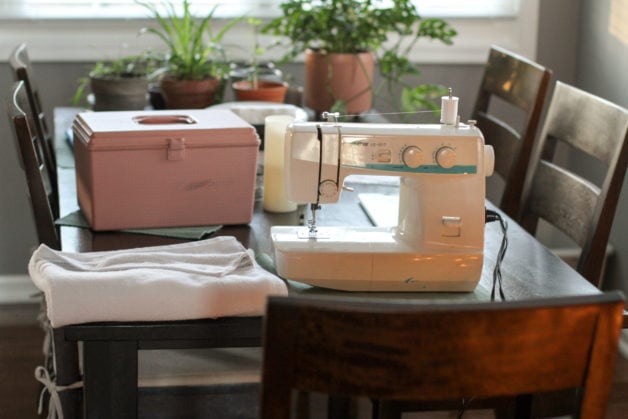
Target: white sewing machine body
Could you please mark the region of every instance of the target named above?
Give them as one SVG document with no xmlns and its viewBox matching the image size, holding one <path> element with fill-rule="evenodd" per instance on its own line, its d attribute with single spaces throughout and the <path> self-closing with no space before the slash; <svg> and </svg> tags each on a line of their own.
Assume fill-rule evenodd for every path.
<svg viewBox="0 0 628 419">
<path fill-rule="evenodd" d="M 472 291 L 482 275 L 485 215 L 485 176 L 492 174 L 494 157 L 491 146 L 485 146 L 482 133 L 474 125 L 325 123 L 293 123 L 286 132 L 285 168 L 288 199 L 296 202 L 322 204 L 338 202 L 345 177 L 354 174 L 400 176 L 398 225 L 394 227 L 317 227 L 313 233 L 307 226 L 275 226 L 271 230 L 277 274 L 285 278 L 327 288 L 356 291 Z"/>
</svg>

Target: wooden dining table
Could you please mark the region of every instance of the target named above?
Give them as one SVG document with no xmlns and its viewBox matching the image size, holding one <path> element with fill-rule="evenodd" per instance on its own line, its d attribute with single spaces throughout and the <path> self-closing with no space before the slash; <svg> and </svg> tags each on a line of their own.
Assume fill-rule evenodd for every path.
<svg viewBox="0 0 628 419">
<path fill-rule="evenodd" d="M 131 418 L 137 415 L 137 351 L 145 349 L 220 347 L 256 347 L 262 345 L 262 316 L 179 321 L 86 323 L 67 326 L 55 330 L 55 344 L 68 345 L 83 342 L 83 357 L 84 409 L 88 417 Z M 594 294 L 600 291 L 513 221 L 502 213 L 507 222 L 508 249 L 501 265 L 503 290 L 507 300 L 523 300 Z M 481 278 L 476 288 L 470 292 L 351 292 L 331 290 L 287 280 L 290 295 L 359 300 L 434 304 L 458 302 L 490 302 L 495 268 L 502 239 L 500 224 L 496 222 L 485 225 L 484 265 Z M 183 240 L 149 235 L 120 232 L 95 232 L 88 228 L 64 226 L 60 229 L 63 251 L 83 252 L 121 249 L 174 243 Z M 258 195 L 252 221 L 246 225 L 224 226 L 214 234 L 234 236 L 245 246 L 272 259 L 272 246 L 269 228 L 274 225 L 300 225 L 308 217 L 303 205 L 296 211 L 288 213 L 272 213 L 264 211 Z M 75 173 L 71 148 L 64 139 L 74 114 L 72 109 L 61 108 L 55 111 L 56 143 L 61 215 L 77 210 Z M 343 192 L 339 203 L 324 206 L 317 214 L 318 225 L 346 225 L 367 226 L 372 224 L 370 219 L 359 205 L 358 192 L 391 192 L 388 185 L 361 183 L 355 185 L 356 192 Z M 69 384 L 80 377 L 78 369 L 60 374 L 61 384 Z M 487 208 L 500 212 L 493 204 L 487 201 Z"/>
</svg>

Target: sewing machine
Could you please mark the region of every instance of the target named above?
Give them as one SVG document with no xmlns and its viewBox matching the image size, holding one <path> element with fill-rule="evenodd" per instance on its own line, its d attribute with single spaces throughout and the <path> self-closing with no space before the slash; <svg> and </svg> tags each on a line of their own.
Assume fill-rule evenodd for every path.
<svg viewBox="0 0 628 419">
<path fill-rule="evenodd" d="M 317 123 L 295 123 L 289 126 L 285 138 L 285 177 L 288 198 L 294 202 L 311 204 L 312 218 L 307 226 L 277 226 L 270 228 L 277 273 L 284 278 L 327 288 L 355 291 L 471 291 L 476 287 L 482 272 L 485 217 L 485 177 L 492 174 L 494 162 L 493 148 L 484 144 L 483 134 L 473 123 L 463 124 L 447 115 L 443 124 L 374 124 L 323 122 Z M 338 202 L 345 178 L 351 174 L 400 176 L 398 225 L 394 227 L 328 227 L 316 225 L 316 212 L 322 204 Z"/>
</svg>

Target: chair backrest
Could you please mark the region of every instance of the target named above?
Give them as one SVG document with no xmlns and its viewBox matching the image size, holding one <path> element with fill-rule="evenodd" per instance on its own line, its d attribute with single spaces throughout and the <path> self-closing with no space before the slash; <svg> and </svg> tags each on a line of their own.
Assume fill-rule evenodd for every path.
<svg viewBox="0 0 628 419">
<path fill-rule="evenodd" d="M 624 304 L 621 292 L 609 292 L 590 296 L 515 302 L 436 305 L 417 305 L 290 297 L 269 297 L 265 321 L 261 413 L 263 419 L 282 419 L 290 417 L 293 390 L 346 397 L 364 397 L 384 401 L 448 401 L 466 398 L 510 397 L 564 389 L 577 389 L 582 392 L 580 416 L 584 418 L 602 418 L 608 401 L 617 350 Z"/>
<path fill-rule="evenodd" d="M 493 146 L 495 153 L 495 173 L 504 180 L 504 187 L 499 205 L 502 210 L 512 217 L 516 217 L 530 156 L 536 136 L 538 126 L 551 76 L 551 71 L 540 65 L 519 55 L 493 45 L 490 50 L 480 87 L 472 115 L 484 135 L 486 143 Z M 491 103 L 493 98 L 498 98 L 507 103 L 514 109 L 518 109 L 519 116 L 523 116 L 523 127 L 518 127 L 492 111 Z"/>
<path fill-rule="evenodd" d="M 43 151 L 46 147 L 43 141 L 36 133 L 34 116 L 31 111 L 24 82 L 20 81 L 13 85 L 10 96 L 6 102 L 10 124 L 13 130 L 20 164 L 25 174 L 39 242 L 55 249 L 60 249 L 60 243 L 58 231 L 54 223 L 55 219 L 53 208 L 57 206 L 57 197 L 52 188 L 52 181 L 50 177 Z"/>
<path fill-rule="evenodd" d="M 45 145 L 45 147 L 42 151 L 52 184 L 52 189 L 58 197 L 57 187 L 56 162 L 54 144 L 54 137 L 49 130 L 43 108 L 35 75 L 28 53 L 26 44 L 22 43 L 13 50 L 9 58 L 9 65 L 13 74 L 15 81 L 23 81 L 27 95 L 30 108 L 34 116 L 34 126 L 35 132 Z M 55 217 L 58 217 L 58 207 L 52 207 Z"/>
<path fill-rule="evenodd" d="M 523 193 L 521 211 L 518 218 L 523 227 L 535 235 L 539 218 L 543 219 L 563 232 L 581 248 L 577 270 L 593 284 L 600 287 L 608 241 L 628 162 L 628 111 L 608 101 L 564 83 L 557 82 L 530 166 Z M 593 182 L 589 179 L 595 177 L 595 170 L 588 174 L 578 165 L 571 164 L 563 158 L 555 158 L 558 144 L 567 144 L 570 149 L 578 150 L 578 156 L 590 158 L 585 164 L 590 168 L 603 167 L 602 181 Z"/>
</svg>

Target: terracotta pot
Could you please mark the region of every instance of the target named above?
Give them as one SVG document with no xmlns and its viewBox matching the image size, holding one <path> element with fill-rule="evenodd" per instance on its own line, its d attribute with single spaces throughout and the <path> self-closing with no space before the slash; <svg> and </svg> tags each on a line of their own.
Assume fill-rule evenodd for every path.
<svg viewBox="0 0 628 419">
<path fill-rule="evenodd" d="M 123 77 L 119 78 L 90 76 L 90 88 L 94 98 L 93 111 L 140 110 L 145 108 L 147 104 L 148 90 L 148 80 L 144 77 Z"/>
<path fill-rule="evenodd" d="M 369 52 L 355 54 L 333 53 L 329 54 L 317 52 L 313 50 L 307 50 L 305 56 L 305 105 L 318 113 L 329 110 L 337 100 L 345 100 L 348 113 L 355 114 L 367 111 L 372 107 L 372 84 L 374 69 L 374 55 Z"/>
<path fill-rule="evenodd" d="M 216 93 L 220 87 L 220 83 L 219 79 L 211 78 L 200 80 L 180 80 L 166 75 L 161 81 L 160 88 L 167 109 L 198 109 L 207 107 L 213 104 Z"/>
<path fill-rule="evenodd" d="M 247 80 L 233 82 L 232 87 L 235 93 L 237 100 L 242 101 L 255 101 L 276 102 L 283 103 L 286 95 L 288 84 L 284 82 L 277 82 L 261 80 L 257 82 L 257 88 L 254 88 L 251 82 Z"/>
</svg>

